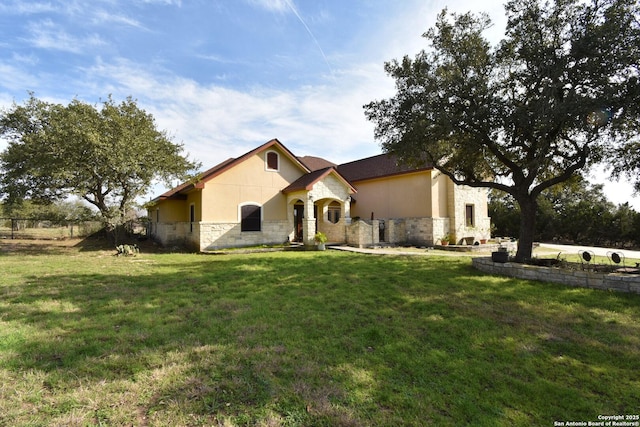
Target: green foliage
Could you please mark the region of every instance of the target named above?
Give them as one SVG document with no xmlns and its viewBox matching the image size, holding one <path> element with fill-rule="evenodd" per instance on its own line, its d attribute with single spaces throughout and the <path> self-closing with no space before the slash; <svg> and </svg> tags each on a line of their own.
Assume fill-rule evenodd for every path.
<svg viewBox="0 0 640 427">
<path fill-rule="evenodd" d="M 591 185 L 582 178 L 578 176 L 566 182 L 543 191 L 540 198 L 536 221 L 535 239 L 539 241 L 559 241 L 585 245 L 612 246 L 640 246 L 640 213 L 636 212 L 627 204 L 615 205 L 607 200 L 601 185 Z M 519 218 L 520 214 L 519 209 L 513 198 L 492 190 L 489 199 L 489 214 L 496 229 L 495 233 L 499 236 L 518 236 Z"/>
<path fill-rule="evenodd" d="M 71 221 L 90 221 L 99 219 L 97 213 L 80 201 L 58 201 L 53 203 L 41 204 L 35 203 L 30 200 L 17 200 L 12 204 L 0 204 L 0 216 L 7 218 L 47 220 L 60 224 Z"/>
<path fill-rule="evenodd" d="M 617 177 L 625 176 L 634 183 L 635 191 L 640 192 L 640 141 L 634 141 L 622 147 L 616 152 L 613 158 L 613 175 Z"/>
<path fill-rule="evenodd" d="M 4 193 L 9 203 L 24 199 L 46 203 L 63 199 L 71 193 L 96 206 L 109 230 L 122 224 L 126 212 L 132 208 L 136 199 L 145 194 L 154 179 L 169 179 L 176 176 L 182 177 L 197 166 L 182 155 L 182 146 L 173 143 L 165 132 L 157 130 L 153 117 L 138 107 L 135 101 L 129 98 L 117 105 L 111 96 L 98 107 L 74 100 L 66 106 L 44 102 L 32 96 L 22 105 L 14 104 L 10 110 L 0 113 L 0 135 L 8 140 L 8 147 L 0 155 L 0 167 L 3 173 L 0 183 L 0 194 Z"/>
<path fill-rule="evenodd" d="M 638 352 L 639 296 L 598 291 L 487 276 L 471 269 L 469 257 L 417 257 L 357 255 L 330 251 L 216 256 L 142 253 L 133 259 L 79 248 L 41 248 L 30 253 L 7 251 L 0 241 L 0 386 L 0 421 L 7 425 L 93 425 L 382 426 L 466 425 L 483 426 L 545 426 L 552 420 L 595 420 L 598 414 L 635 414 L 640 396 L 637 380 Z"/>
<path fill-rule="evenodd" d="M 327 238 L 326 234 L 321 232 L 317 232 L 314 236 L 314 239 L 316 243 L 325 243 L 327 242 Z"/>
<path fill-rule="evenodd" d="M 504 40 L 492 47 L 483 34 L 492 24 L 486 15 L 440 13 L 435 26 L 424 34 L 431 47 L 412 58 L 406 57 L 386 63 L 386 70 L 396 81 L 397 94 L 390 99 L 373 102 L 365 106 L 367 117 L 376 123 L 375 133 L 385 151 L 395 153 L 404 162 L 416 165 L 430 164 L 457 183 L 500 190 L 511 195 L 521 209 L 520 244 L 516 258 L 530 258 L 538 197 L 544 190 L 569 179 L 589 163 L 612 160 L 615 150 L 624 150 L 640 130 L 640 84 L 638 80 L 638 67 L 640 63 L 640 14 L 636 0 L 612 0 L 583 2 L 578 0 L 558 0 L 547 2 L 524 0 L 512 0 L 506 4 L 508 23 Z"/>
</svg>

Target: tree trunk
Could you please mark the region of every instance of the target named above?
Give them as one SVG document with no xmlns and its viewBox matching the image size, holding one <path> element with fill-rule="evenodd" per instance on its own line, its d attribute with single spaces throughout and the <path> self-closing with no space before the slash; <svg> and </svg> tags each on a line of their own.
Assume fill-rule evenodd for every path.
<svg viewBox="0 0 640 427">
<path fill-rule="evenodd" d="M 520 207 L 521 214 L 518 246 L 515 258 L 515 262 L 526 262 L 532 258 L 532 254 L 534 238 L 537 207 L 537 199 L 527 194 L 526 196 L 516 199 Z"/>
</svg>

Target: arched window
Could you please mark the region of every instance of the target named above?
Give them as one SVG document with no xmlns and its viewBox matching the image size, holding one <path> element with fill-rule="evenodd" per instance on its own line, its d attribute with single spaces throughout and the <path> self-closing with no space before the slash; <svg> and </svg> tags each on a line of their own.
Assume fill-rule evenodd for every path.
<svg viewBox="0 0 640 427">
<path fill-rule="evenodd" d="M 261 206 L 254 204 L 245 204 L 240 207 L 241 225 L 241 232 L 250 231 L 261 231 Z"/>
<path fill-rule="evenodd" d="M 329 204 L 328 209 L 328 221 L 334 224 L 338 223 L 339 219 L 340 219 L 341 207 L 340 203 L 334 201 Z"/>
<path fill-rule="evenodd" d="M 270 151 L 266 153 L 266 168 L 267 170 L 278 171 L 279 169 L 279 156 L 277 152 L 273 151 Z"/>
</svg>

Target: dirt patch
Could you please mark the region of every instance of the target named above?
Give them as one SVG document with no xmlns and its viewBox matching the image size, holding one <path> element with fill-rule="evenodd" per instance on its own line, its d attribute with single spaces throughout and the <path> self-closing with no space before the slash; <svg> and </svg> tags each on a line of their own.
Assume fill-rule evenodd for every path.
<svg viewBox="0 0 640 427">
<path fill-rule="evenodd" d="M 115 247 L 107 238 L 93 236 L 92 237 L 82 238 L 50 240 L 28 239 L 0 239 L 0 253 L 16 253 L 36 255 L 49 254 L 57 254 L 90 251 L 116 253 Z M 168 250 L 151 240 L 141 240 L 133 238 L 122 243 L 131 244 L 136 244 L 140 249 L 140 253 L 161 253 L 166 252 Z"/>
</svg>

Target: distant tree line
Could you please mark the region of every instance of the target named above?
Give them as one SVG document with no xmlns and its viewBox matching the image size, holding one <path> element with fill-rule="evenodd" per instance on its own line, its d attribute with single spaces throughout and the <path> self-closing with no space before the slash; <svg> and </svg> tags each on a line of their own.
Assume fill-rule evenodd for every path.
<svg viewBox="0 0 640 427">
<path fill-rule="evenodd" d="M 576 177 L 563 185 L 550 188 L 544 191 L 539 199 L 539 207 L 536 218 L 535 241 L 614 247 L 640 247 L 640 213 L 631 208 L 628 203 L 617 205 L 609 201 L 604 193 L 602 185 L 589 184 L 583 177 Z M 489 214 L 492 219 L 494 236 L 519 236 L 520 214 L 518 205 L 513 198 L 501 192 L 491 191 L 489 198 Z"/>
<path fill-rule="evenodd" d="M 5 218 L 40 220 L 45 220 L 57 224 L 63 224 L 71 222 L 94 221 L 99 221 L 100 217 L 98 212 L 79 201 L 62 201 L 45 205 L 35 203 L 29 200 L 25 200 L 18 203 L 9 204 L 7 203 L 0 203 L 0 217 Z"/>
</svg>

